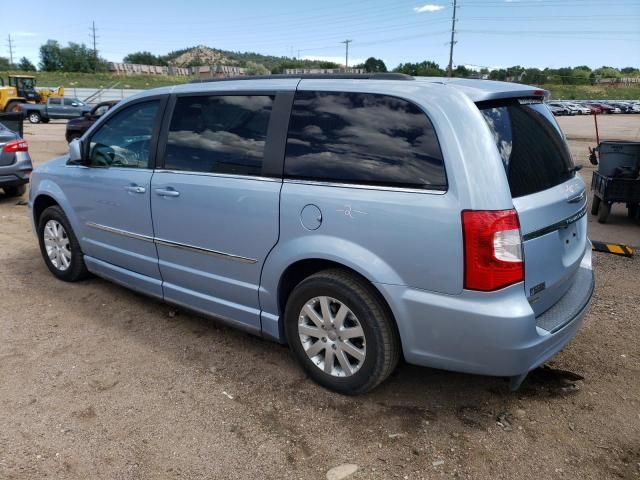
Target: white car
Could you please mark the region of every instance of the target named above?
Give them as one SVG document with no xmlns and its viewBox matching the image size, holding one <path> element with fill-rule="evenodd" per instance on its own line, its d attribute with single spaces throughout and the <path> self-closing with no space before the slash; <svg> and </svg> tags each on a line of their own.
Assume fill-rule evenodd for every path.
<svg viewBox="0 0 640 480">
<path fill-rule="evenodd" d="M 577 104 L 573 103 L 563 102 L 563 105 L 575 114 L 581 115 L 584 114 L 589 114 L 591 113 L 591 109 L 587 107 Z"/>
</svg>

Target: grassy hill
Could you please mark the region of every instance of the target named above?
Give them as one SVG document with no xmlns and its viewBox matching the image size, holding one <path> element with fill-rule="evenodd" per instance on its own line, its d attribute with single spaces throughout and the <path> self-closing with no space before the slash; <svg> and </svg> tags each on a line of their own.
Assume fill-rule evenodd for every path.
<svg viewBox="0 0 640 480">
<path fill-rule="evenodd" d="M 611 100 L 615 99 L 624 100 L 636 100 L 640 99 L 640 85 L 625 87 L 619 87 L 592 85 L 544 85 L 540 88 L 548 89 L 551 93 L 551 98 L 556 100 L 563 99 L 607 99 Z"/>
<path fill-rule="evenodd" d="M 153 75 L 121 76 L 108 73 L 99 73 L 95 74 L 87 73 L 59 72 L 10 72 L 13 74 L 17 73 L 31 75 L 36 77 L 37 86 L 48 87 L 56 87 L 61 85 L 65 87 L 92 88 L 106 88 L 118 82 L 117 88 L 134 89 L 146 89 L 183 83 L 187 83 L 192 78 L 175 76 Z M 6 80 L 8 72 L 0 72 L 0 77 Z"/>
</svg>

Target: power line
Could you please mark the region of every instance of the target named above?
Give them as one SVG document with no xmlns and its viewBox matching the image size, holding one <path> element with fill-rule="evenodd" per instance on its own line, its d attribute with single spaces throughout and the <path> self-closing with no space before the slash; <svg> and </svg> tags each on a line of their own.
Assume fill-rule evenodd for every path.
<svg viewBox="0 0 640 480">
<path fill-rule="evenodd" d="M 450 49 L 449 56 L 448 73 L 448 77 L 452 77 L 453 56 L 453 52 L 455 41 L 455 32 L 456 14 L 457 0 L 453 0 L 453 6 L 452 21 L 451 32 Z"/>
<path fill-rule="evenodd" d="M 353 42 L 353 40 L 349 39 L 347 39 L 339 43 L 344 43 L 346 47 L 345 60 L 345 69 L 349 68 L 348 67 L 348 59 L 349 43 Z"/>
</svg>

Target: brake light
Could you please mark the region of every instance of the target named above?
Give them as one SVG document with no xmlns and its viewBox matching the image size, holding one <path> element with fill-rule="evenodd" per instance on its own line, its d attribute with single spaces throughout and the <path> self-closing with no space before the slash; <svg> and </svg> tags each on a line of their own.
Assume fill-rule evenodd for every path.
<svg viewBox="0 0 640 480">
<path fill-rule="evenodd" d="M 499 211 L 478 211 L 466 210 L 462 212 L 462 223 L 464 243 L 464 288 L 469 290 L 490 291 L 497 290 L 524 280 L 524 265 L 522 255 L 522 246 L 519 221 L 516 211 L 512 209 Z"/>
<path fill-rule="evenodd" d="M 24 140 L 16 140 L 8 143 L 3 147 L 3 152 L 7 153 L 24 152 L 28 152 L 28 143 Z"/>
</svg>

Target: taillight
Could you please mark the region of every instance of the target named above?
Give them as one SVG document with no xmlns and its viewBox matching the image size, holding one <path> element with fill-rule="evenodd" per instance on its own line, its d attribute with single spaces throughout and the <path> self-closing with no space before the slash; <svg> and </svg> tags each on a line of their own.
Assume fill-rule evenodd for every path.
<svg viewBox="0 0 640 480">
<path fill-rule="evenodd" d="M 470 290 L 493 291 L 524 280 L 524 265 L 522 257 L 522 247 L 519 220 L 516 211 L 512 209 L 499 211 L 478 211 L 466 210 L 462 212 L 462 222 L 464 242 L 464 288 Z"/>
<path fill-rule="evenodd" d="M 3 152 L 7 153 L 24 152 L 28 152 L 28 143 L 24 140 L 16 140 L 8 143 L 3 147 Z"/>
</svg>

